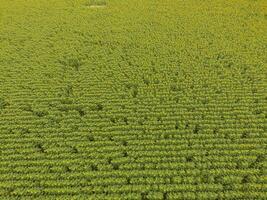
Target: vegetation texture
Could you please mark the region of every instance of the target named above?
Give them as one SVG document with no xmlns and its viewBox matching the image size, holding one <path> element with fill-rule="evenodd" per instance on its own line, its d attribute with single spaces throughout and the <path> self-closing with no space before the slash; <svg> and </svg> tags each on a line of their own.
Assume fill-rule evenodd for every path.
<svg viewBox="0 0 267 200">
<path fill-rule="evenodd" d="M 0 0 L 0 199 L 139 199 L 143 200 L 164 199 L 215 199 L 267 199 L 267 58 L 267 5 L 265 0 L 92 0 Z"/>
</svg>

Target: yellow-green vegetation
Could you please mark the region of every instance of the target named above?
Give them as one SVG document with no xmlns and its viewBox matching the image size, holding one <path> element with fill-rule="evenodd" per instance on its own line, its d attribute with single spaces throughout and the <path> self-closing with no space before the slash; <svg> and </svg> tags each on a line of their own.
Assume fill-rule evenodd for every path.
<svg viewBox="0 0 267 200">
<path fill-rule="evenodd" d="M 91 0 L 86 3 L 86 4 L 90 6 L 104 6 L 108 3 L 107 2 L 106 0 Z"/>
<path fill-rule="evenodd" d="M 0 0 L 0 199 L 151 199 L 215 199 L 267 199 L 267 63 L 267 7 L 266 0 L 110 0 L 106 1 L 86 0 Z M 104 9 L 88 9 L 88 6 L 104 6 Z"/>
</svg>

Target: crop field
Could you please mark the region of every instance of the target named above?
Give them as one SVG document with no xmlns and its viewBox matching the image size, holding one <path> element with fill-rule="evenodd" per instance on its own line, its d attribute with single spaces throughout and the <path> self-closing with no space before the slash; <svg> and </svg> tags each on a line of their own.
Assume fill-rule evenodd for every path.
<svg viewBox="0 0 267 200">
<path fill-rule="evenodd" d="M 161 200 L 201 200 L 208 199 L 213 200 L 233 199 L 262 200 L 267 199 L 267 6 L 266 0 L 0 0 L 0 200 L 26 199 L 71 199 L 114 200 L 118 199 Z"/>
</svg>

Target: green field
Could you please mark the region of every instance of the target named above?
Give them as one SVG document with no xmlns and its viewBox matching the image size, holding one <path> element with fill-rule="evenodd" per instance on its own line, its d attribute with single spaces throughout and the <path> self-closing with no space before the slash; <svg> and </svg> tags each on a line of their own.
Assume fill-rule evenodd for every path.
<svg viewBox="0 0 267 200">
<path fill-rule="evenodd" d="M 233 199 L 262 200 L 267 199 L 267 6 L 266 0 L 83 0 L 0 0 L 0 199 L 85 199 L 100 200 L 109 199 L 172 200 Z"/>
</svg>

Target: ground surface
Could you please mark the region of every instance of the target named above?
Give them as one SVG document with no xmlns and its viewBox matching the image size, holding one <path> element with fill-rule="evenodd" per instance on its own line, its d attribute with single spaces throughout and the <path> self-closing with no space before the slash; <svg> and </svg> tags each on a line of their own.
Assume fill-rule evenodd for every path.
<svg viewBox="0 0 267 200">
<path fill-rule="evenodd" d="M 267 123 L 266 34 L 267 12 L 266 1 L 262 0 L 111 0 L 106 3 L 104 7 L 90 9 L 88 2 L 76 0 L 0 0 L 0 199 L 170 199 L 267 199 Z"/>
</svg>

